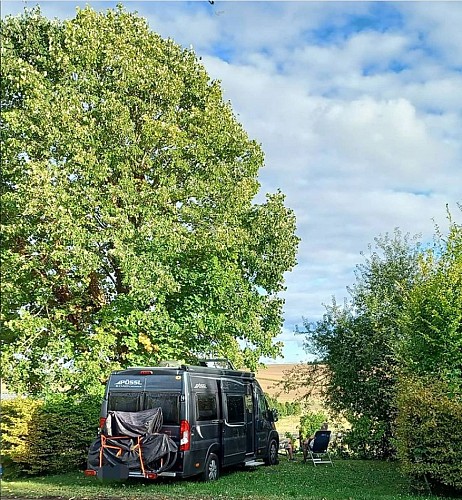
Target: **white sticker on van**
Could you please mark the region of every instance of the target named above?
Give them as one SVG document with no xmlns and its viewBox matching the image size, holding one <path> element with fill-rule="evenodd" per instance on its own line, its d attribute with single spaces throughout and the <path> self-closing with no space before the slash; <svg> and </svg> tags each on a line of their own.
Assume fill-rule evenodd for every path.
<svg viewBox="0 0 462 500">
<path fill-rule="evenodd" d="M 117 382 L 116 382 L 115 386 L 140 386 L 142 385 L 142 381 L 139 379 L 125 379 Z"/>
<path fill-rule="evenodd" d="M 196 386 L 195 384 L 194 389 L 205 389 L 207 388 L 206 384 L 200 383 L 196 383 Z"/>
</svg>

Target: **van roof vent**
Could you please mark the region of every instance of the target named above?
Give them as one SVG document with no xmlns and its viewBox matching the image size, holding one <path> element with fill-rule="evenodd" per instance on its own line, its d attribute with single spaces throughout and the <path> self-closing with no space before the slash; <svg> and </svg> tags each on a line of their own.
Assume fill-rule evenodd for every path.
<svg viewBox="0 0 462 500">
<path fill-rule="evenodd" d="M 158 364 L 159 367 L 163 367 L 180 368 L 183 364 L 184 366 L 184 361 L 174 360 L 163 360 L 165 361 L 160 361 Z"/>
<path fill-rule="evenodd" d="M 229 360 L 225 358 L 210 358 L 206 359 L 200 359 L 199 362 L 199 366 L 205 366 L 215 368 L 226 369 L 235 370 L 235 368 L 230 360 Z"/>
</svg>

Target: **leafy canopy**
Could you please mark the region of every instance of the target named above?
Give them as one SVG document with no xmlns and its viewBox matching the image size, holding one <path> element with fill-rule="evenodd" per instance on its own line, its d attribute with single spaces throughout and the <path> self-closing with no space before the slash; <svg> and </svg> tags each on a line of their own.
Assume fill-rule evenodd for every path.
<svg viewBox="0 0 462 500">
<path fill-rule="evenodd" d="M 364 262 L 356 266 L 356 282 L 348 288 L 349 298 L 342 307 L 333 299 L 332 305 L 327 306 L 323 319 L 315 323 L 305 322 L 306 334 L 305 348 L 316 355 L 327 368 L 324 372 L 323 389 L 327 404 L 333 412 L 347 418 L 352 425 L 352 430 L 346 437 L 351 450 L 365 458 L 379 458 L 393 456 L 395 447 L 391 441 L 396 410 L 396 386 L 399 369 L 396 353 L 397 340 L 401 337 L 399 321 L 406 293 L 413 285 L 416 276 L 419 245 L 396 229 L 394 233 L 375 238 L 375 245 L 369 247 L 369 253 L 364 255 Z M 304 380 L 304 384 L 319 383 L 320 370 L 311 370 L 311 376 Z"/>
<path fill-rule="evenodd" d="M 445 235 L 437 228 L 433 247 L 424 248 L 396 230 L 393 235 L 377 238 L 364 262 L 356 267 L 356 282 L 348 288 L 349 298 L 342 307 L 334 299 L 321 320 L 315 323 L 305 322 L 306 348 L 318 356 L 319 363 L 292 371 L 282 386 L 289 390 L 305 385 L 309 396 L 312 388 L 321 385 L 329 408 L 335 413 L 345 416 L 351 424 L 351 430 L 345 435 L 345 442 L 354 453 L 365 458 L 393 457 L 397 441 L 400 454 L 410 464 L 414 458 L 421 461 L 410 445 L 400 441 L 400 437 L 407 436 L 415 421 L 425 422 L 429 414 L 428 425 L 439 426 L 449 417 L 439 405 L 437 410 L 416 404 L 419 400 L 430 401 L 419 388 L 436 388 L 459 409 L 462 396 L 462 225 L 456 224 L 449 213 L 449 233 Z M 449 456 L 437 458 L 447 465 L 454 461 Z M 430 463 L 436 460 L 436 454 L 432 451 L 426 458 Z M 434 443 L 434 433 L 428 431 L 428 443 Z M 438 480 L 446 484 L 453 484 L 447 478 Z M 418 476 L 419 467 L 409 466 Z M 399 440 L 394 439 L 397 431 Z"/>
<path fill-rule="evenodd" d="M 422 254 L 418 263 L 418 278 L 406 298 L 404 309 L 400 317 L 400 327 L 402 334 L 397 350 L 403 373 L 407 376 L 415 376 L 433 381 L 438 380 L 447 387 L 448 393 L 462 398 L 462 226 L 453 221 L 450 216 L 450 226 L 448 235 L 444 236 L 438 232 L 434 248 L 430 251 Z"/>
<path fill-rule="evenodd" d="M 115 367 L 151 363 L 167 358 L 191 360 L 202 354 L 226 356 L 241 366 L 255 367 L 261 355 L 274 356 L 281 351 L 274 339 L 281 329 L 283 274 L 294 266 L 297 243 L 294 213 L 284 206 L 283 193 L 270 194 L 261 206 L 251 203 L 259 187 L 257 175 L 264 162 L 261 147 L 247 135 L 223 99 L 219 82 L 211 81 L 194 53 L 152 33 L 144 20 L 119 8 L 100 14 L 87 7 L 69 21 L 49 21 L 36 9 L 2 20 L 2 186 L 2 279 L 3 377 L 18 392 L 39 393 L 59 387 L 78 392 L 93 390 L 94 383 Z"/>
</svg>

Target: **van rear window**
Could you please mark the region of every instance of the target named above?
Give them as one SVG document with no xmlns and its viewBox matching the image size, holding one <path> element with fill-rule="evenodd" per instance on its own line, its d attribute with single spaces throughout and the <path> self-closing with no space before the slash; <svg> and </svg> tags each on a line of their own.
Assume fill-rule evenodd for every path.
<svg viewBox="0 0 462 500">
<path fill-rule="evenodd" d="M 145 409 L 149 409 L 153 408 L 162 407 L 163 419 L 164 424 L 179 424 L 179 394 L 165 393 L 147 393 L 145 401 Z"/>
<path fill-rule="evenodd" d="M 138 394 L 130 393 L 113 393 L 109 395 L 108 402 L 108 411 L 125 411 L 134 412 L 142 410 L 142 403 L 143 395 L 139 393 Z"/>
</svg>

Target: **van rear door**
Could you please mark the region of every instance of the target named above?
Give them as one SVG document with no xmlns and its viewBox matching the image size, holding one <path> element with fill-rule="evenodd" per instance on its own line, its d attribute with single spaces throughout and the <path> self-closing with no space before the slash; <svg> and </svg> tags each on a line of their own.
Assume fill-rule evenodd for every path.
<svg viewBox="0 0 462 500">
<path fill-rule="evenodd" d="M 115 410 L 135 412 L 148 409 L 162 407 L 163 421 L 162 430 L 176 441 L 179 441 L 180 412 L 183 377 L 172 370 L 157 373 L 153 370 L 129 370 L 112 375 L 108 386 L 106 411 L 103 417 L 107 416 L 107 411 Z"/>
<path fill-rule="evenodd" d="M 183 396 L 183 376 L 174 372 L 170 374 L 159 374 L 155 373 L 146 377 L 145 394 L 144 409 L 162 407 L 163 423 L 162 431 L 168 435 L 179 444 L 180 427 L 181 415 L 181 408 Z"/>
</svg>

